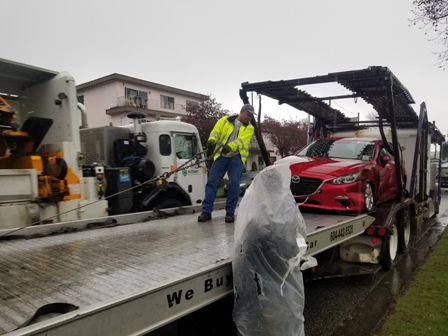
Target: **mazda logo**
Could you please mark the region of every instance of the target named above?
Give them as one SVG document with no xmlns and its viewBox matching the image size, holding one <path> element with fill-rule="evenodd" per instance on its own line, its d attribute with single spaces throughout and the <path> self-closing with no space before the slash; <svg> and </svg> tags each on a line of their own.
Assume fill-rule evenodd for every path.
<svg viewBox="0 0 448 336">
<path fill-rule="evenodd" d="M 297 176 L 295 175 L 291 177 L 292 184 L 293 183 L 300 183 L 301 178 L 299 177 L 301 176 Z"/>
</svg>

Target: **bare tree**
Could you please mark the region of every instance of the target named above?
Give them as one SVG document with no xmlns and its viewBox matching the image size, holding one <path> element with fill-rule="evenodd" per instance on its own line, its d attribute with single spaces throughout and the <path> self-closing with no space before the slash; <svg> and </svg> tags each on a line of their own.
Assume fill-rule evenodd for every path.
<svg viewBox="0 0 448 336">
<path fill-rule="evenodd" d="M 185 122 L 191 123 L 197 127 L 200 136 L 201 142 L 204 146 L 206 144 L 210 133 L 218 119 L 227 114 L 229 114 L 228 110 L 222 108 L 220 103 L 217 102 L 215 98 L 209 97 L 208 99 L 197 104 L 195 103 L 188 103 L 185 107 L 187 114 L 185 118 L 184 117 Z"/>
<path fill-rule="evenodd" d="M 444 69 L 448 66 L 448 0 L 414 0 L 413 3 L 415 7 L 413 11 L 414 15 L 413 24 L 425 29 L 426 30 L 425 34 L 431 35 L 431 39 L 441 44 L 441 50 L 437 52 L 439 61 L 439 66 Z"/>
<path fill-rule="evenodd" d="M 292 154 L 306 145 L 307 139 L 307 125 L 305 121 L 285 120 L 279 121 L 271 117 L 267 116 L 264 119 L 262 126 L 263 133 L 267 133 L 268 137 L 277 148 L 281 157 L 284 157 Z"/>
</svg>

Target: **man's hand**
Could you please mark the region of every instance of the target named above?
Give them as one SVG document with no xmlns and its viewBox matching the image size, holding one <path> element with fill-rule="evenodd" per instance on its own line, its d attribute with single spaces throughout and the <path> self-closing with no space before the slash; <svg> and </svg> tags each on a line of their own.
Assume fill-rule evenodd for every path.
<svg viewBox="0 0 448 336">
<path fill-rule="evenodd" d="M 207 141 L 207 148 L 210 149 L 214 147 L 215 147 L 216 143 L 216 141 L 212 139 L 211 139 Z"/>
<path fill-rule="evenodd" d="M 230 152 L 231 152 L 231 148 L 226 144 L 226 146 L 225 144 L 222 150 L 222 154 L 226 154 Z"/>
<path fill-rule="evenodd" d="M 212 140 L 208 140 L 207 145 L 207 157 L 211 157 L 213 155 L 216 143 L 216 141 Z"/>
</svg>

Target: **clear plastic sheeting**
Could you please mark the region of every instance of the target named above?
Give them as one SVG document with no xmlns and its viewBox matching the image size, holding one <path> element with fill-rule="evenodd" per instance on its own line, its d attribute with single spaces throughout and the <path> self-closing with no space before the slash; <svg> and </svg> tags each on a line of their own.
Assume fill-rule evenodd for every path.
<svg viewBox="0 0 448 336">
<path fill-rule="evenodd" d="M 305 258 L 306 248 L 306 230 L 303 218 L 290 191 L 290 185 L 291 173 L 287 164 L 269 166 L 256 176 L 240 204 L 235 229 L 235 251 L 233 265 L 233 278 L 235 298 L 234 311 L 234 320 L 240 336 L 264 335 L 293 336 L 304 335 L 304 321 L 303 312 L 305 301 L 303 280 L 299 264 L 304 269 L 316 264 L 314 258 Z"/>
</svg>

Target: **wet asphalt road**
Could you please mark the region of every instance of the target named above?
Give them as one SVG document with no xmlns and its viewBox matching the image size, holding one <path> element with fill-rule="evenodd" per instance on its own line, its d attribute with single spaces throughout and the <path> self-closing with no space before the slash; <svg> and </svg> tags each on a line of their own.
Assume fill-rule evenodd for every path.
<svg viewBox="0 0 448 336">
<path fill-rule="evenodd" d="M 305 309 L 305 327 L 307 336 L 340 335 L 374 335 L 377 328 L 381 326 L 387 312 L 403 291 L 418 266 L 422 264 L 448 223 L 448 193 L 445 191 L 438 219 L 431 222 L 426 232 L 407 254 L 400 259 L 394 270 L 388 271 L 381 271 L 373 276 L 366 276 L 341 279 L 337 278 L 308 282 L 305 287 L 306 298 Z"/>
</svg>

